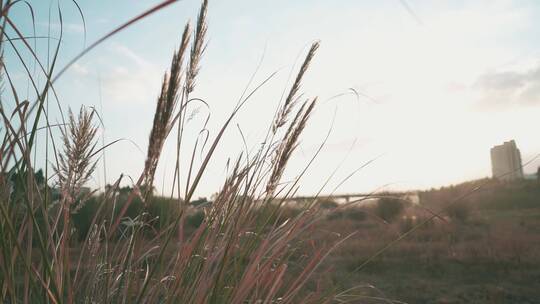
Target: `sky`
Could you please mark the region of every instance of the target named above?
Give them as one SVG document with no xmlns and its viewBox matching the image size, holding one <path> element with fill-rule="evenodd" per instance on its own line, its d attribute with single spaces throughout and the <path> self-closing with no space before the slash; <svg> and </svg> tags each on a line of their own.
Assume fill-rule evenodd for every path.
<svg viewBox="0 0 540 304">
<path fill-rule="evenodd" d="M 207 196 L 217 191 L 225 179 L 227 159 L 236 157 L 244 148 L 240 128 L 250 150 L 255 149 L 262 141 L 284 89 L 289 88 L 291 71 L 295 71 L 312 41 L 321 41 L 321 46 L 305 78 L 302 89 L 305 96 L 318 97 L 320 101 L 283 180 L 295 177 L 309 161 L 329 131 L 330 136 L 323 150 L 302 180 L 299 193 L 315 194 L 337 167 L 337 172 L 322 192 L 353 193 L 380 190 L 426 189 L 491 176 L 489 148 L 514 138 L 526 163 L 539 153 L 540 103 L 540 4 L 536 1 L 448 1 L 266 0 L 211 0 L 209 6 L 209 40 L 194 95 L 207 101 L 211 109 L 195 106 L 188 130 L 192 144 L 206 117 L 210 113 L 209 129 L 212 138 L 218 132 L 260 62 L 254 82 L 259 82 L 275 71 L 277 75 L 254 96 L 238 115 L 222 141 L 196 194 Z M 76 110 L 82 105 L 97 108 L 105 126 L 100 130 L 101 142 L 124 139 L 108 148 L 92 181 L 92 187 L 99 187 L 123 174 L 136 179 L 141 172 L 160 83 L 180 38 L 185 22 L 195 19 L 200 1 L 182 0 L 156 13 L 107 40 L 72 66 L 55 85 L 61 107 Z M 79 1 L 85 23 L 73 1 L 30 1 L 35 18 L 36 34 L 58 36 L 60 29 L 58 6 L 62 13 L 63 33 L 58 66 L 62 66 L 91 43 L 127 20 L 158 3 L 150 0 Z M 166 144 L 156 175 L 156 189 L 167 194 L 172 179 L 175 156 L 174 139 Z M 6 47 L 6 66 L 12 70 L 20 90 L 29 92 L 25 74 L 13 51 Z M 12 11 L 13 18 L 26 35 L 32 35 L 32 14 L 22 1 Z M 47 49 L 46 38 L 34 42 L 45 63 Z M 61 121 L 55 102 L 50 100 L 51 120 Z M 525 173 L 535 172 L 540 163 L 537 158 L 525 167 Z M 336 189 L 344 178 L 360 167 L 364 167 Z M 43 154 L 44 136 L 40 136 L 37 152 Z"/>
</svg>

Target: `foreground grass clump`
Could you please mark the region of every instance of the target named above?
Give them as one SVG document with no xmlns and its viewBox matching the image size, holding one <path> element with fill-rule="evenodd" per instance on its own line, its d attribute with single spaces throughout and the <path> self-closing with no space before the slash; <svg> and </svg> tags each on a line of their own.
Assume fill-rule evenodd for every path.
<svg viewBox="0 0 540 304">
<path fill-rule="evenodd" d="M 335 301 L 334 289 L 307 288 L 306 283 L 340 238 L 316 245 L 305 246 L 311 227 L 321 217 L 314 201 L 290 214 L 283 207 L 284 199 L 295 191 L 302 173 L 290 184 L 280 184 L 281 177 L 316 104 L 316 98 L 304 99 L 300 89 L 302 80 L 319 46 L 316 42 L 310 48 L 297 75 L 283 99 L 259 150 L 248 157 L 242 154 L 233 162 L 227 178 L 212 203 L 189 204 L 213 155 L 219 152 L 220 139 L 242 107 L 271 76 L 242 97 L 212 141 L 205 146 L 202 164 L 197 167 L 191 159 L 176 158 L 174 198 L 153 197 L 153 181 L 163 146 L 172 131 L 176 131 L 176 152 L 187 150 L 194 155 L 201 147 L 188 147 L 182 139 L 185 125 L 190 122 L 186 109 L 193 103 L 204 102 L 195 95 L 197 78 L 206 44 L 208 3 L 204 0 L 194 26 L 186 24 L 158 96 L 143 171 L 129 189 L 120 186 L 128 182 L 121 176 L 101 193 L 88 192 L 84 186 L 91 177 L 103 147 L 98 145 L 96 112 L 83 107 L 77 115 L 70 113 L 65 122 L 55 126 L 61 129 L 61 138 L 54 136 L 46 101 L 55 98 L 54 83 L 70 65 L 55 73 L 54 67 L 61 43 L 53 53 L 50 67 L 45 69 L 38 56 L 34 57 L 47 81 L 40 88 L 30 73 L 26 74 L 35 91 L 34 101 L 20 100 L 9 75 L 13 73 L 2 64 L 4 88 L 0 110 L 2 118 L 0 156 L 0 302 L 7 303 L 305 303 Z M 16 47 L 5 43 L 18 38 L 33 55 L 36 51 L 9 17 L 10 8 L 17 2 L 1 1 L 1 47 Z M 53 164 L 54 172 L 46 169 L 44 175 L 35 174 L 36 137 L 43 136 L 52 156 L 44 161 Z M 122 29 L 173 2 L 165 1 L 116 29 L 89 47 L 78 58 Z M 188 176 L 181 184 L 179 175 Z"/>
</svg>

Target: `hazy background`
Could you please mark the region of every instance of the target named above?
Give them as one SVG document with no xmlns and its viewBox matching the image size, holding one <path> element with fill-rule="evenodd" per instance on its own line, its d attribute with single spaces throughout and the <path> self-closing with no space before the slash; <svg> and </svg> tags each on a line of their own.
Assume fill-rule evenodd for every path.
<svg viewBox="0 0 540 304">
<path fill-rule="evenodd" d="M 319 96 L 321 101 L 285 176 L 292 177 L 309 161 L 333 124 L 332 132 L 325 148 L 304 179 L 300 193 L 313 193 L 343 160 L 343 164 L 325 192 L 331 191 L 340 179 L 372 159 L 377 159 L 341 186 L 338 192 L 356 192 L 371 191 L 387 184 L 387 189 L 411 189 L 435 187 L 491 175 L 489 150 L 492 146 L 514 138 L 525 162 L 539 153 L 540 106 L 540 6 L 537 1 L 401 1 L 311 0 L 235 1 L 213 0 L 209 8 L 209 43 L 194 96 L 205 99 L 211 106 L 209 127 L 212 138 L 235 104 L 262 57 L 262 65 L 255 79 L 259 82 L 274 71 L 279 71 L 276 77 L 257 94 L 240 113 L 236 121 L 246 138 L 249 149 L 255 150 L 263 137 L 288 80 L 289 75 L 312 41 L 319 39 L 323 43 L 302 87 L 306 97 Z M 80 104 L 96 107 L 102 114 L 106 129 L 102 134 L 107 142 L 120 138 L 131 139 L 114 145 L 106 151 L 107 178 L 110 183 L 122 173 L 137 178 L 142 169 L 157 96 L 161 81 L 186 20 L 195 18 L 200 1 L 183 0 L 129 28 L 100 46 L 70 69 L 56 84 L 61 106 L 78 110 Z M 86 20 L 86 36 L 78 10 L 71 1 L 51 2 L 51 22 L 45 13 L 50 3 L 40 0 L 31 2 L 37 12 L 35 26 L 38 35 L 46 35 L 49 28 L 53 37 L 59 34 L 58 5 L 62 12 L 64 32 L 59 67 L 89 44 L 118 25 L 160 1 L 79 1 Z M 204 177 L 198 195 L 208 195 L 216 191 L 224 179 L 227 157 L 234 157 L 245 148 L 236 125 L 232 125 Z M 175 158 L 174 135 L 172 133 L 156 175 L 156 189 L 170 189 Z M 27 7 L 21 3 L 13 11 L 13 17 L 26 24 L 24 33 L 32 36 L 32 18 Z M 195 106 L 190 128 L 194 140 L 208 112 L 205 108 Z M 6 65 L 13 70 L 22 71 L 12 51 L 6 49 Z M 92 187 L 104 185 L 103 168 L 99 168 Z M 535 172 L 540 162 L 536 161 L 524 168 L 526 173 Z M 352 87 L 360 94 L 359 99 L 351 93 L 331 100 L 336 95 L 349 92 Z M 47 47 L 47 40 L 39 40 L 36 45 L 42 49 Z M 24 74 L 13 74 L 14 79 L 25 79 Z M 19 80 L 16 84 L 24 89 L 28 84 Z M 56 104 L 51 98 L 49 108 L 54 109 Z M 182 157 L 187 157 L 192 151 L 185 150 Z"/>
</svg>

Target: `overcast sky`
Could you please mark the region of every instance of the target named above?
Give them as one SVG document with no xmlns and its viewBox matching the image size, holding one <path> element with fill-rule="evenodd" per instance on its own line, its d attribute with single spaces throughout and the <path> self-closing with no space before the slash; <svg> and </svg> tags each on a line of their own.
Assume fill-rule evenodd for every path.
<svg viewBox="0 0 540 304">
<path fill-rule="evenodd" d="M 295 176 L 313 155 L 333 123 L 331 138 L 303 181 L 300 193 L 314 193 L 343 160 L 342 166 L 325 192 L 329 192 L 347 175 L 370 160 L 376 160 L 343 184 L 338 192 L 363 192 L 385 187 L 389 189 L 420 189 L 445 185 L 490 176 L 489 147 L 514 138 L 526 162 L 540 152 L 540 4 L 536 1 L 452 1 L 264 0 L 213 0 L 209 7 L 209 41 L 195 95 L 208 101 L 211 107 L 210 131 L 214 135 L 232 109 L 259 61 L 264 59 L 255 81 L 260 81 L 276 70 L 278 75 L 252 99 L 235 121 L 243 131 L 249 148 L 255 148 L 262 140 L 290 73 L 313 41 L 320 40 L 321 46 L 302 87 L 305 96 L 319 96 L 321 101 L 284 179 Z M 120 138 L 129 138 L 109 148 L 106 153 L 107 180 L 111 181 L 123 173 L 136 178 L 142 168 L 156 100 L 162 78 L 186 20 L 195 18 L 200 1 L 183 0 L 127 29 L 100 46 L 78 62 L 58 82 L 56 87 L 62 107 L 77 109 L 82 104 L 99 108 L 106 126 L 102 134 L 107 142 Z M 77 8 L 68 0 L 60 2 L 64 24 L 64 33 L 59 66 L 111 29 L 160 1 L 79 1 L 86 23 L 86 34 Z M 235 157 L 244 147 L 238 128 L 234 126 L 229 130 L 198 192 L 199 196 L 216 192 L 224 179 L 227 157 Z M 166 147 L 157 172 L 156 183 L 157 190 L 168 189 L 173 172 L 175 150 L 172 140 Z M 49 2 L 33 0 L 37 34 L 46 35 L 49 27 Z M 12 14 L 28 35 L 32 34 L 31 14 L 21 1 Z M 6 48 L 6 65 L 13 70 L 23 91 L 26 87 L 25 77 L 12 52 Z M 191 122 L 189 132 L 196 135 L 208 111 L 201 107 Z M 51 31 L 57 37 L 59 29 L 57 6 L 54 0 L 51 11 Z M 102 170 L 95 175 L 93 186 L 103 185 L 104 177 Z M 332 99 L 336 95 L 350 92 L 351 87 L 360 93 L 359 99 L 351 94 Z M 536 161 L 525 167 L 525 172 L 535 172 L 540 162 Z M 39 41 L 37 53 L 46 54 L 46 43 Z"/>
</svg>

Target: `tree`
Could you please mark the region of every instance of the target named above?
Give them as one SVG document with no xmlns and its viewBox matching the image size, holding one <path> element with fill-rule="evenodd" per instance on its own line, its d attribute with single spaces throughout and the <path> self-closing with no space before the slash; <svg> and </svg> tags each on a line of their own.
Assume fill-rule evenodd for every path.
<svg viewBox="0 0 540 304">
<path fill-rule="evenodd" d="M 16 172 L 12 173 L 9 179 L 11 183 L 11 199 L 15 201 L 16 200 L 23 198 L 26 194 L 28 190 L 27 182 L 28 178 L 28 170 L 23 172 Z M 33 173 L 33 178 L 38 187 L 39 190 L 43 190 L 43 186 L 45 185 L 45 179 L 42 168 Z"/>
</svg>

